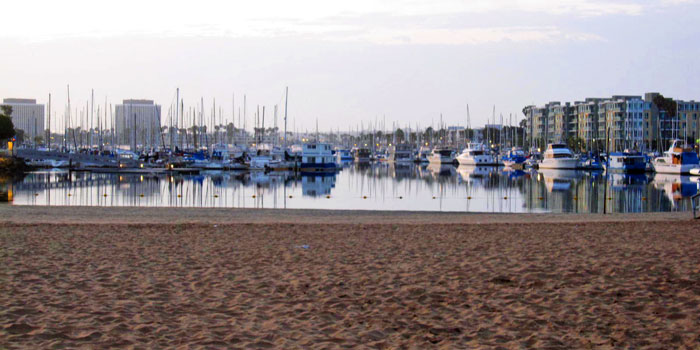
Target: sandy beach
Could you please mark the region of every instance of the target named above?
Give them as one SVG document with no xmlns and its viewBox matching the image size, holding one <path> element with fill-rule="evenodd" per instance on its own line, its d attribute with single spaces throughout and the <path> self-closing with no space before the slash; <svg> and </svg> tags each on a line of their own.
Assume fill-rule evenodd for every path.
<svg viewBox="0 0 700 350">
<path fill-rule="evenodd" d="M 412 213 L 287 210 L 240 210 L 46 207 L 4 206 L 0 206 L 0 349 L 99 349 L 103 348 L 260 349 L 338 349 L 351 348 L 404 349 L 619 349 L 697 349 L 700 343 L 700 222 L 687 213 L 604 215 L 539 214 L 535 215 Z"/>
</svg>

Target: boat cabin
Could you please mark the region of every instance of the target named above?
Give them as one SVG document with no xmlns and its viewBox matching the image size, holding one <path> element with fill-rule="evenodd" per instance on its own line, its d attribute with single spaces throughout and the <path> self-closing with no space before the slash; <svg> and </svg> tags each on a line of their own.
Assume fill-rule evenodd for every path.
<svg viewBox="0 0 700 350">
<path fill-rule="evenodd" d="M 321 143 L 311 143 L 307 144 L 304 144 L 302 152 L 302 163 L 309 164 L 323 164 L 334 163 L 332 151 L 330 145 Z"/>
</svg>

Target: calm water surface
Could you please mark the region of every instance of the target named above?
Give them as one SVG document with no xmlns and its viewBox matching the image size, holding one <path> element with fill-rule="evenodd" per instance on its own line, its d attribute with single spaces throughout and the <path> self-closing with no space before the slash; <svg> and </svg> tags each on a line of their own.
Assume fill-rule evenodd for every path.
<svg viewBox="0 0 700 350">
<path fill-rule="evenodd" d="M 378 164 L 367 165 L 347 164 L 338 174 L 329 176 L 297 175 L 292 173 L 230 172 L 208 172 L 197 175 L 134 175 L 102 174 L 85 172 L 47 171 L 30 173 L 24 178 L 5 182 L 3 191 L 11 193 L 11 203 L 21 205 L 82 206 L 218 207 L 223 208 L 296 208 L 483 212 L 568 212 L 581 213 L 682 211 L 692 210 L 690 196 L 698 193 L 700 178 L 655 174 L 628 175 L 564 170 L 514 171 L 493 167 L 469 167 Z"/>
</svg>

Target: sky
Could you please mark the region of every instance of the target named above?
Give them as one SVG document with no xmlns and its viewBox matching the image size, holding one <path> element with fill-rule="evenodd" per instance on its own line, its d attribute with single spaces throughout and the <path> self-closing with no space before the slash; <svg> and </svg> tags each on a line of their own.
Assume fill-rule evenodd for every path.
<svg viewBox="0 0 700 350">
<path fill-rule="evenodd" d="M 288 129 L 313 130 L 317 121 L 320 129 L 347 131 L 384 121 L 387 128 L 437 125 L 441 119 L 447 125 L 465 125 L 469 114 L 472 127 L 486 124 L 495 111 L 498 124 L 502 115 L 505 124 L 522 119 L 522 108 L 527 105 L 615 95 L 640 95 L 653 91 L 684 100 L 700 100 L 700 2 L 695 0 L 480 0 L 468 1 L 386 0 L 324 1 L 320 0 L 194 1 L 40 1 L 24 0 L 4 3 L 0 32 L 0 97 L 34 98 L 45 104 L 52 93 L 53 128 L 63 120 L 69 84 L 72 107 L 84 108 L 93 89 L 97 106 L 132 98 L 152 99 L 163 106 L 163 119 L 175 100 L 177 87 L 188 111 L 203 102 L 207 115 L 215 101 L 227 120 L 239 123 L 245 94 L 247 127 L 251 127 L 256 106 L 266 106 L 266 126 L 272 126 L 274 104 L 279 106 L 279 127 L 283 112 L 285 87 L 289 87 Z"/>
</svg>

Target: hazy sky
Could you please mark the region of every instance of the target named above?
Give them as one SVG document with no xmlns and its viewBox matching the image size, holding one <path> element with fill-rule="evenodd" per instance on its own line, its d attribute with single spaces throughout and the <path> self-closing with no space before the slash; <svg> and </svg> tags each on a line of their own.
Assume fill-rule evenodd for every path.
<svg viewBox="0 0 700 350">
<path fill-rule="evenodd" d="M 446 124 L 465 124 L 468 103 L 473 125 L 483 125 L 491 115 L 493 106 L 508 119 L 509 112 L 521 116 L 522 106 L 555 100 L 568 101 L 589 97 L 657 91 L 681 99 L 700 99 L 700 2 L 691 0 L 602 1 L 590 0 L 524 0 L 428 1 L 424 0 L 282 1 L 38 1 L 24 0 L 3 3 L 0 25 L 0 97 L 33 97 L 45 103 L 50 92 L 60 119 L 66 104 L 66 85 L 70 83 L 72 104 L 84 106 L 94 88 L 97 103 L 115 103 L 127 98 L 149 98 L 163 105 L 164 118 L 179 86 L 185 105 L 192 106 L 204 98 L 206 111 L 210 110 L 214 98 L 230 119 L 234 92 L 237 110 L 247 94 L 249 127 L 256 105 L 266 105 L 269 112 L 274 104 L 283 104 L 285 85 L 290 87 L 289 115 L 299 129 L 313 129 L 317 118 L 321 128 L 346 129 L 377 119 L 424 126 L 439 122 L 441 112 Z M 266 125 L 271 126 L 271 112 L 266 113 Z"/>
</svg>

